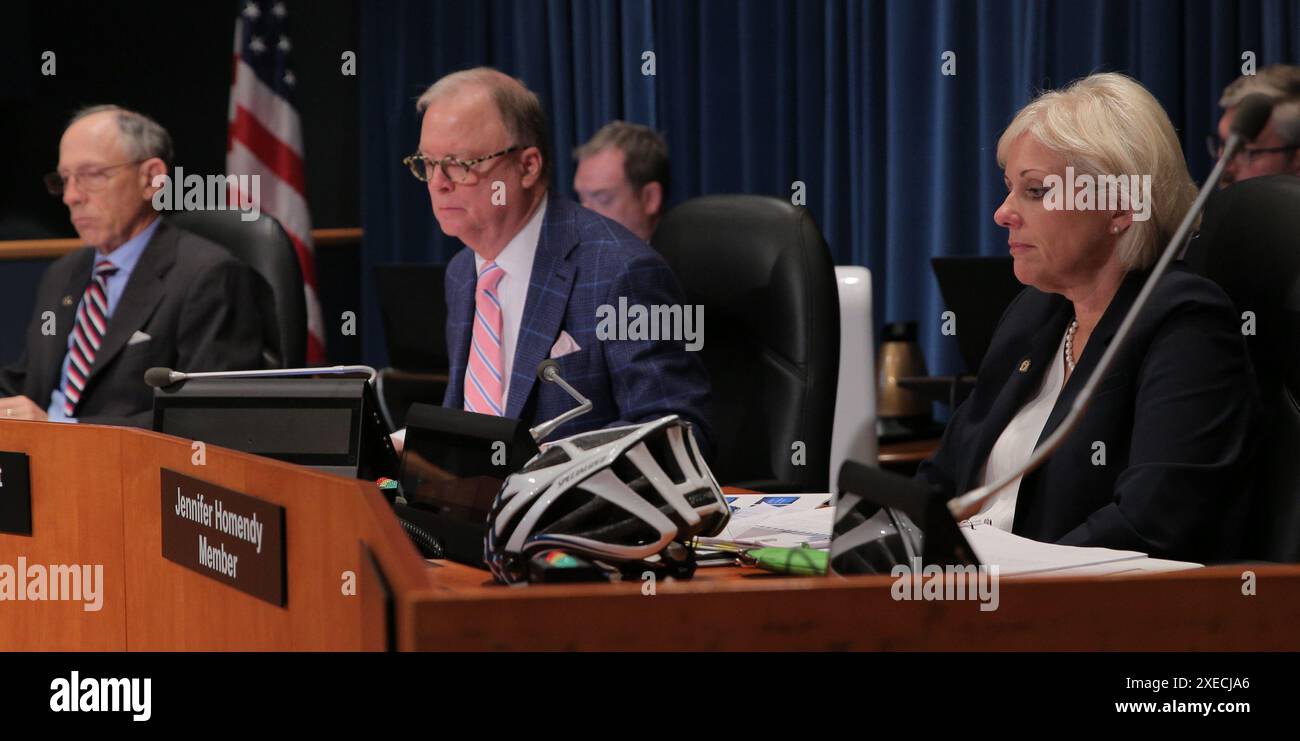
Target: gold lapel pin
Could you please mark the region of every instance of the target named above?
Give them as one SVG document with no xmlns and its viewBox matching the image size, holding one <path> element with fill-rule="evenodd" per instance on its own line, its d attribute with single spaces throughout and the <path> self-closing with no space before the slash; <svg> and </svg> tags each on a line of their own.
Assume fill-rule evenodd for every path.
<svg viewBox="0 0 1300 741">
<path fill-rule="evenodd" d="M 62 299 L 62 305 L 66 307 L 73 305 L 73 298 L 69 295 L 65 295 Z"/>
<path fill-rule="evenodd" d="M 1030 360 L 1026 359 L 1022 361 L 1019 367 L 1019 373 L 1025 373 L 1029 370 L 1031 365 Z"/>
</svg>

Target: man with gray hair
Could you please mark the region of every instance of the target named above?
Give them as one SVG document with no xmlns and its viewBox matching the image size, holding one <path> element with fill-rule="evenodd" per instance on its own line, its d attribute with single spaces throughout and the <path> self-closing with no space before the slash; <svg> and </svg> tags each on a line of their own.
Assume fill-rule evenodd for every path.
<svg viewBox="0 0 1300 741">
<path fill-rule="evenodd" d="M 1210 136 L 1209 150 L 1216 159 L 1222 152 L 1223 143 L 1228 138 L 1237 107 L 1246 96 L 1256 93 L 1265 94 L 1274 101 L 1274 108 L 1266 125 L 1255 140 L 1242 149 L 1237 156 L 1226 165 L 1220 188 L 1252 177 L 1280 174 L 1300 175 L 1300 67 L 1280 64 L 1260 68 L 1255 75 L 1242 75 L 1225 88 L 1219 104 L 1225 110 L 1219 122 L 1217 136 Z"/>
<path fill-rule="evenodd" d="M 646 126 L 620 121 L 611 121 L 597 131 L 590 140 L 573 151 L 579 162 L 572 186 L 582 205 L 620 223 L 648 243 L 662 216 L 667 200 L 670 181 L 670 162 L 667 144 L 656 131 Z"/>
<path fill-rule="evenodd" d="M 694 425 L 700 446 L 708 451 L 712 436 L 706 411 L 710 386 L 703 363 L 678 336 L 611 336 L 600 330 L 600 315 L 614 306 L 683 306 L 681 287 L 660 255 L 621 226 L 570 201 L 549 194 L 550 140 L 546 118 L 538 98 L 518 80 L 490 68 L 475 68 L 443 77 L 421 96 L 416 107 L 423 116 L 418 152 L 403 160 L 415 177 L 426 184 L 434 217 L 445 234 L 458 238 L 467 246 L 452 258 L 446 270 L 447 330 L 450 376 L 444 406 L 536 423 L 558 417 L 576 404 L 558 385 L 538 382 L 537 368 L 546 358 L 556 359 L 561 377 L 592 401 L 591 411 L 555 429 L 553 438 L 608 426 L 644 422 L 675 413 Z"/>
<path fill-rule="evenodd" d="M 151 426 L 153 393 L 142 377 L 149 367 L 164 366 L 192 372 L 260 368 L 263 334 L 253 271 L 221 247 L 163 222 L 151 201 L 172 161 L 172 141 L 166 130 L 147 116 L 115 106 L 97 106 L 77 112 L 61 136 L 57 169 L 45 177 L 47 189 L 68 207 L 73 226 L 86 247 L 60 257 L 47 269 L 40 284 L 22 358 L 0 373 L 0 418 Z"/>
</svg>

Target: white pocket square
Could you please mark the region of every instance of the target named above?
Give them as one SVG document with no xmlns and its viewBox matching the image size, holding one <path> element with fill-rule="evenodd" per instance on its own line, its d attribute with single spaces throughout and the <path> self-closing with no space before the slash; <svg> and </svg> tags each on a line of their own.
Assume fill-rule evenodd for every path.
<svg viewBox="0 0 1300 741">
<path fill-rule="evenodd" d="M 562 331 L 559 337 L 551 349 L 549 359 L 555 359 L 581 350 L 581 348 L 571 336 L 567 332 Z"/>
<path fill-rule="evenodd" d="M 137 331 L 128 339 L 127 346 L 134 345 L 150 341 L 153 338 L 148 334 L 142 331 Z"/>
</svg>

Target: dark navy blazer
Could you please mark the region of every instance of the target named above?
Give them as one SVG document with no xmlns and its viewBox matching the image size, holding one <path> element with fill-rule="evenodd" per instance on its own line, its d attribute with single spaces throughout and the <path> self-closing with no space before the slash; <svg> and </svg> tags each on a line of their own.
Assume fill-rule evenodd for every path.
<svg viewBox="0 0 1300 741">
<path fill-rule="evenodd" d="M 1012 532 L 1041 541 L 1142 551 L 1155 556 L 1203 562 L 1237 556 L 1244 509 L 1242 485 L 1258 409 L 1258 391 L 1242 333 L 1242 320 L 1221 288 L 1176 262 L 1156 287 L 1078 426 L 1041 468 L 1023 478 L 1019 490 Z M 1011 419 L 1039 388 L 1074 312 L 1066 298 L 1027 287 L 1005 311 L 981 366 L 974 392 L 957 409 L 933 458 L 922 463 L 917 475 L 954 496 L 980 485 L 979 476 L 994 443 Z M 1108 346 L 1148 274 L 1130 272 L 1100 320 L 1048 418 L 1039 444 L 1057 428 Z"/>
<path fill-rule="evenodd" d="M 565 330 L 582 349 L 557 359 L 564 379 L 594 403 L 592 411 L 559 427 L 549 436 L 549 440 L 603 427 L 649 421 L 674 412 L 692 423 L 705 456 L 711 449 L 711 428 L 707 413 L 711 385 L 699 354 L 687 351 L 682 340 L 597 339 L 598 307 L 608 305 L 617 309 L 621 296 L 628 306 L 683 305 L 681 285 L 660 255 L 621 225 L 551 193 L 544 216 L 512 368 L 505 416 L 525 420 L 530 426 L 555 417 L 576 405 L 558 385 L 538 382 L 535 370 Z M 466 247 L 451 259 L 446 273 L 447 331 L 450 372 L 444 407 L 463 408 L 463 383 L 472 332 L 476 276 L 473 252 Z"/>
</svg>

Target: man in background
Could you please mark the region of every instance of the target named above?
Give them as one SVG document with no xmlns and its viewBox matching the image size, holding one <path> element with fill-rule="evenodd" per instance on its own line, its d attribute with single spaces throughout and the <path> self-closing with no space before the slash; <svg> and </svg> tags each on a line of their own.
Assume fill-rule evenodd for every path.
<svg viewBox="0 0 1300 741">
<path fill-rule="evenodd" d="M 1242 75 L 1226 87 L 1219 103 L 1224 110 L 1218 126 L 1218 135 L 1210 140 L 1211 154 L 1216 157 L 1222 152 L 1223 143 L 1228 138 L 1237 107 L 1246 96 L 1256 93 L 1265 94 L 1273 100 L 1274 107 L 1268 122 L 1255 140 L 1244 147 L 1234 159 L 1227 163 L 1220 186 L 1225 187 L 1236 182 L 1259 176 L 1281 174 L 1300 175 L 1300 67 L 1289 65 L 1271 65 L 1258 70 L 1256 75 Z"/>
<path fill-rule="evenodd" d="M 649 241 L 665 209 L 670 183 L 670 165 L 668 148 L 662 137 L 650 127 L 614 120 L 605 125 L 586 143 L 576 149 L 573 156 L 579 161 L 574 181 L 574 190 L 583 206 L 620 223 L 644 241 Z"/>
</svg>

